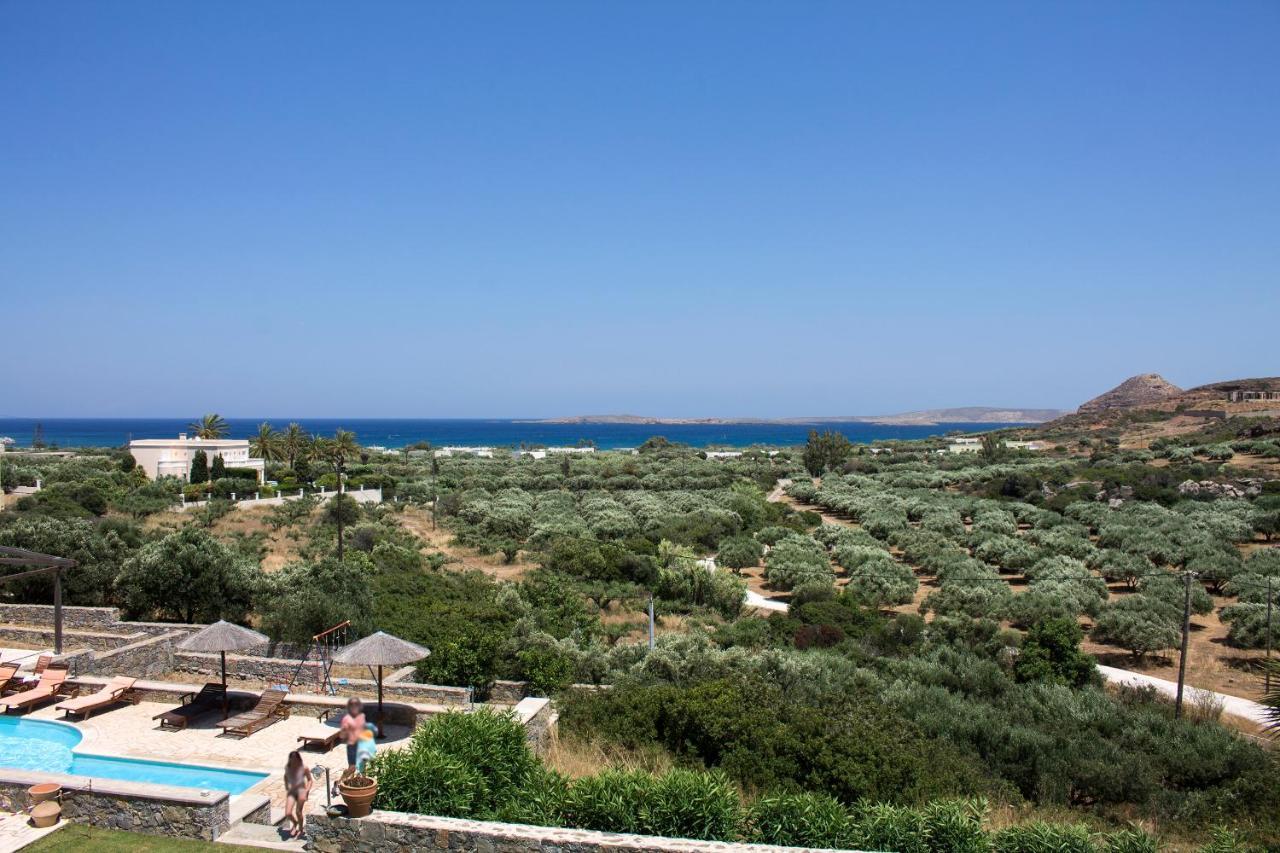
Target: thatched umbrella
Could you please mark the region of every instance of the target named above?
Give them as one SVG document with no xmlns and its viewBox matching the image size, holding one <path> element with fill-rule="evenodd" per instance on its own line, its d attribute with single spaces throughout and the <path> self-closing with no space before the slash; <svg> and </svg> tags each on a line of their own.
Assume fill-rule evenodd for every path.
<svg viewBox="0 0 1280 853">
<path fill-rule="evenodd" d="M 431 651 L 424 647 L 379 631 L 333 653 L 332 660 L 337 663 L 364 665 L 377 668 L 378 708 L 377 718 L 379 735 L 382 731 L 383 701 L 383 666 L 402 666 L 429 656 Z"/>
<path fill-rule="evenodd" d="M 263 634 L 244 627 L 221 620 L 189 636 L 177 644 L 178 648 L 188 651 L 207 653 L 220 652 L 222 684 L 224 688 L 224 715 L 227 703 L 226 692 L 227 681 L 226 652 L 246 649 L 269 642 L 269 638 Z"/>
</svg>

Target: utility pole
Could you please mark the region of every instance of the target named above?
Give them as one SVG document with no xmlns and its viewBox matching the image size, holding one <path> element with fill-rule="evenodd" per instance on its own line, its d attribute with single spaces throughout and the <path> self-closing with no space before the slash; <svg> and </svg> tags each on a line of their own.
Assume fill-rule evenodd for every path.
<svg viewBox="0 0 1280 853">
<path fill-rule="evenodd" d="M 1271 672 L 1270 661 L 1272 650 L 1272 623 L 1273 595 L 1272 576 L 1268 575 L 1267 581 L 1266 639 L 1266 663 L 1264 667 L 1265 693 L 1270 694 L 1271 687 L 1270 678 Z"/>
<path fill-rule="evenodd" d="M 651 651 L 655 648 L 655 631 L 654 608 L 654 601 L 652 592 L 650 590 L 648 601 L 648 646 Z"/>
<path fill-rule="evenodd" d="M 1181 718 L 1182 711 L 1186 664 L 1189 641 L 1191 600 L 1191 585 L 1195 574 L 1187 570 L 1184 574 L 1184 606 L 1178 678 L 1175 705 L 1175 718 Z"/>
</svg>

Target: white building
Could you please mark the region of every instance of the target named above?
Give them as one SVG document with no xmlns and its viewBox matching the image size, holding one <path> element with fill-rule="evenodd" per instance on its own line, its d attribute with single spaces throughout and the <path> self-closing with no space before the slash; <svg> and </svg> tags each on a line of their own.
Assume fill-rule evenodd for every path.
<svg viewBox="0 0 1280 853">
<path fill-rule="evenodd" d="M 947 452 L 954 454 L 965 453 L 976 453 L 981 450 L 981 446 L 978 442 L 959 441 L 948 444 Z"/>
<path fill-rule="evenodd" d="M 470 455 L 482 458 L 493 458 L 493 448 L 489 446 L 447 446 L 434 450 L 434 456 L 438 458 L 448 458 L 457 455 Z"/>
<path fill-rule="evenodd" d="M 204 451 L 211 466 L 215 456 L 221 456 L 226 467 L 255 469 L 259 483 L 264 480 L 265 460 L 249 456 L 249 441 L 245 439 L 202 439 L 198 437 L 188 437 L 186 433 L 180 433 L 176 439 L 143 439 L 130 441 L 129 449 L 136 462 L 152 480 L 168 476 L 188 480 L 192 461 L 197 451 Z"/>
</svg>

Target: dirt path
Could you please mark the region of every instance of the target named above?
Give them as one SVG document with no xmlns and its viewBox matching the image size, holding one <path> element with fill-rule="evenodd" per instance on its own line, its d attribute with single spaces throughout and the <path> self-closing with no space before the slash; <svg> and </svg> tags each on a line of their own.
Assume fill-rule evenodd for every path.
<svg viewBox="0 0 1280 853">
<path fill-rule="evenodd" d="M 453 544 L 453 534 L 442 526 L 433 527 L 430 510 L 410 506 L 395 516 L 401 526 L 416 536 L 424 544 L 423 553 L 443 553 L 451 560 L 445 567 L 454 570 L 479 570 L 498 580 L 516 580 L 536 565 L 522 562 L 522 555 L 518 555 L 516 561 L 510 564 L 504 564 L 500 555 L 481 555 L 469 549 Z"/>
</svg>

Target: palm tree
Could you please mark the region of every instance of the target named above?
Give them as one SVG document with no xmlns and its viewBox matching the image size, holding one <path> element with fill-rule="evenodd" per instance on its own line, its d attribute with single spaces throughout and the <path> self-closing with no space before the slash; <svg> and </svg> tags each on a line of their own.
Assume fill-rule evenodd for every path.
<svg viewBox="0 0 1280 853">
<path fill-rule="evenodd" d="M 219 439 L 225 437 L 229 430 L 228 422 L 221 416 L 215 413 L 204 415 L 199 421 L 191 423 L 188 428 L 197 437 L 201 439 Z"/>
<path fill-rule="evenodd" d="M 1265 729 L 1272 738 L 1280 738 L 1280 662 L 1268 660 L 1263 663 L 1264 671 L 1267 677 L 1267 689 L 1260 702 L 1264 707 Z"/>
<path fill-rule="evenodd" d="M 250 453 L 255 456 L 267 461 L 278 461 L 280 457 L 280 434 L 273 428 L 269 422 L 264 422 L 259 425 L 257 434 L 250 440 Z"/>
<path fill-rule="evenodd" d="M 300 458 L 305 457 L 312 444 L 311 437 L 298 423 L 294 422 L 289 424 L 285 431 L 281 433 L 279 442 L 281 454 L 291 469 L 295 467 L 296 461 Z"/>
<path fill-rule="evenodd" d="M 334 467 L 338 482 L 338 494 L 333 498 L 332 515 L 337 524 L 337 557 L 339 562 L 343 561 L 344 547 L 343 527 L 347 508 L 343 503 L 350 498 L 345 498 L 342 491 L 342 479 L 347 460 L 359 454 L 360 449 L 353 432 L 338 428 L 333 438 L 319 438 L 315 440 L 314 447 L 317 455 L 325 459 Z"/>
</svg>

